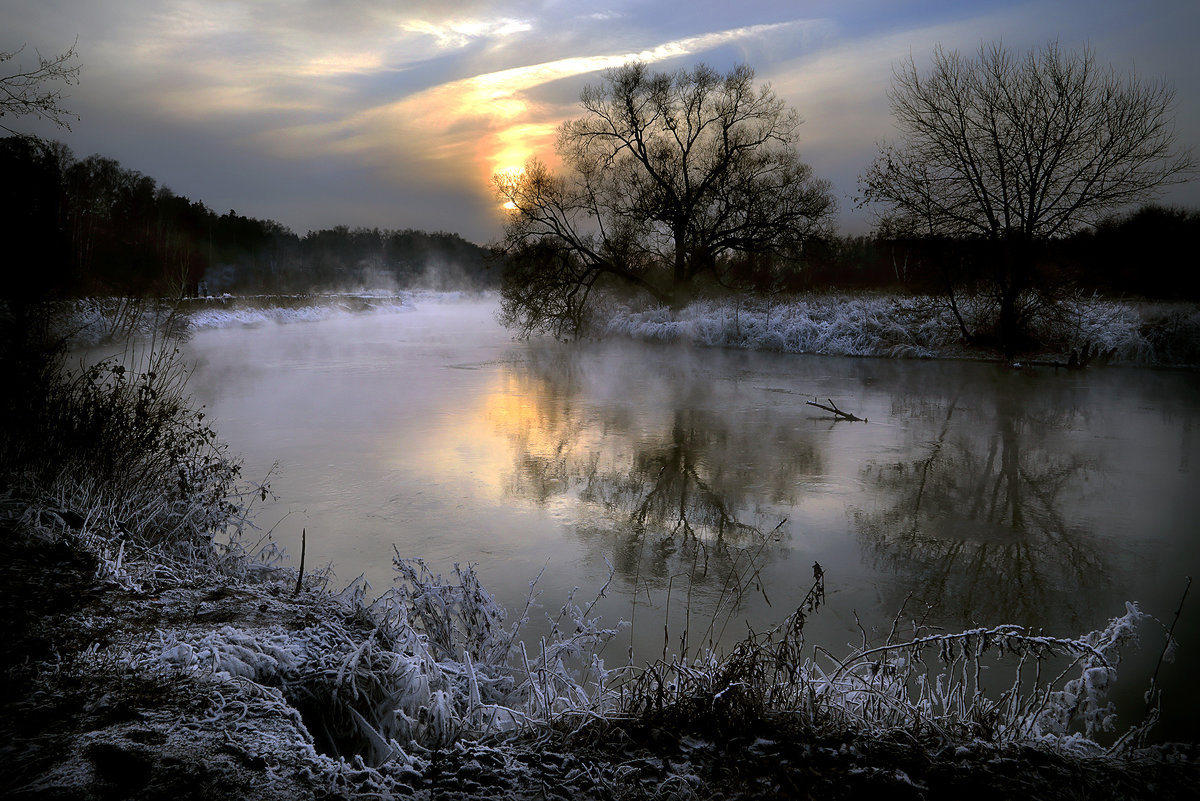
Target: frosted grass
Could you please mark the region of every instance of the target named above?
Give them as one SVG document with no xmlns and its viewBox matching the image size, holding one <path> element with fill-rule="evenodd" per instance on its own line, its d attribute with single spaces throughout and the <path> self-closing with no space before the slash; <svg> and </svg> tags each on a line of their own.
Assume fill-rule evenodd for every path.
<svg viewBox="0 0 1200 801">
<path fill-rule="evenodd" d="M 935 736 L 947 743 L 1036 744 L 1082 758 L 1127 753 L 1142 745 L 1154 716 L 1130 728 L 1110 746 L 1100 745 L 1101 734 L 1115 731 L 1116 713 L 1104 697 L 1116 680 L 1122 649 L 1136 644 L 1140 625 L 1151 619 L 1132 604 L 1104 628 L 1075 638 L 1058 638 L 1008 625 L 948 634 L 920 633 L 837 657 L 819 646 L 804 658 L 803 609 L 766 634 L 752 635 L 724 655 L 708 649 L 647 664 L 606 667 L 599 654 L 621 627 L 606 627 L 569 597 L 556 616 L 550 633 L 532 650 L 519 637 L 531 607 L 508 625 L 506 612 L 479 583 L 472 567 L 455 566 L 453 576 L 434 575 L 422 561 L 396 557 L 397 586 L 369 603 L 359 583 L 336 595 L 306 590 L 302 600 L 321 613 L 317 622 L 300 632 L 276 626 L 254 629 L 226 626 L 205 632 L 159 631 L 156 642 L 134 658 L 143 668 L 182 671 L 234 688 L 249 682 L 307 706 L 306 731 L 348 749 L 335 757 L 353 757 L 382 772 L 425 769 L 422 754 L 461 741 L 491 741 L 513 733 L 582 728 L 592 721 L 618 722 L 647 716 L 695 722 L 696 710 L 721 720 L 774 719 L 822 736 L 879 735 L 896 731 Z M 1007 685 L 1000 665 L 1006 656 L 1013 667 Z"/>
<path fill-rule="evenodd" d="M 594 311 L 587 331 L 598 338 L 625 337 L 643 341 L 680 342 L 698 346 L 808 354 L 902 358 L 957 358 L 978 356 L 979 352 L 967 347 L 952 310 L 938 298 L 859 295 L 814 295 L 781 299 L 742 297 L 697 300 L 677 311 L 663 306 L 637 307 L 606 299 Z M 1143 365 L 1187 363 L 1191 352 L 1181 352 L 1178 341 L 1200 334 L 1200 311 L 1193 309 L 1162 312 L 1150 306 L 1080 296 L 1058 305 L 1054 313 L 1036 319 L 1031 332 L 1049 345 L 1040 357 L 1065 361 L 1066 354 L 1087 344 L 1106 353 L 1110 362 Z M 970 329 L 979 331 L 989 312 L 982 303 L 960 300 L 960 308 Z M 1171 320 L 1176 330 L 1155 341 L 1153 319 L 1156 314 Z"/>
<path fill-rule="evenodd" d="M 595 338 L 621 337 L 650 342 L 677 342 L 698 346 L 837 356 L 903 358 L 979 358 L 987 352 L 968 345 L 950 307 L 941 297 L 856 294 L 826 294 L 787 297 L 739 296 L 696 300 L 681 309 L 630 304 L 595 294 L 584 333 Z M 183 336 L 203 330 L 311 323 L 348 315 L 405 313 L 421 306 L 474 302 L 497 303 L 495 291 L 364 291 L 306 295 L 228 296 L 192 299 L 175 303 L 119 298 L 85 299 L 64 304 L 58 313 L 64 330 L 72 331 L 75 343 L 89 347 L 130 337 Z M 1045 346 L 1024 359 L 1066 363 L 1070 353 L 1088 346 L 1101 352 L 1108 363 L 1149 366 L 1200 364 L 1200 305 L 1139 303 L 1079 295 L 1064 299 L 1031 315 L 1028 331 Z M 969 331 L 987 331 L 994 322 L 994 309 L 982 298 L 963 297 L 957 303 Z"/>
<path fill-rule="evenodd" d="M 626 336 L 642 340 L 687 342 L 694 345 L 798 353 L 853 356 L 932 357 L 960 340 L 951 317 L 935 308 L 925 299 L 903 299 L 838 296 L 820 296 L 774 303 L 760 299 L 697 300 L 676 313 L 662 306 L 639 311 L 611 303 L 598 313 L 593 327 L 602 336 Z"/>
</svg>

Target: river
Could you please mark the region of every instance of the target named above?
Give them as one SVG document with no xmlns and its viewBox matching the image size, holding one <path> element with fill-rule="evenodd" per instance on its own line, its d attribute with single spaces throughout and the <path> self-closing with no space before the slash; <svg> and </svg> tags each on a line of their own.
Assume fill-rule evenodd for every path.
<svg viewBox="0 0 1200 801">
<path fill-rule="evenodd" d="M 524 607 L 534 577 L 540 605 L 528 634 L 577 587 L 576 600 L 589 603 L 613 572 L 612 584 L 594 611 L 631 622 L 604 656 L 612 663 L 707 644 L 725 645 L 786 618 L 812 585 L 814 562 L 824 569 L 828 603 L 807 622 L 806 637 L 836 653 L 883 638 L 896 620 L 950 629 L 1011 622 L 1069 636 L 1100 627 L 1131 599 L 1169 625 L 1187 580 L 1200 566 L 1200 378 L 1195 373 L 1126 368 L 1073 371 L 979 363 L 801 356 L 618 342 L 516 342 L 495 322 L 493 301 L 446 301 L 430 295 L 404 312 L 337 316 L 317 322 L 200 330 L 185 347 L 194 372 L 188 388 L 245 463 L 247 478 L 270 476 L 274 497 L 259 509 L 257 523 L 297 559 L 305 530 L 308 566 L 331 563 L 342 583 L 362 572 L 378 592 L 390 584 L 393 549 L 447 573 L 455 562 L 474 563 L 486 587 L 510 610 Z M 1179 623 L 1180 658 L 1158 674 L 1167 699 L 1160 735 L 1198 739 L 1190 677 L 1200 666 L 1200 598 L 1192 597 Z M 1124 663 L 1118 709 L 1138 719 L 1138 704 L 1163 644 L 1162 632 L 1145 627 L 1143 648 Z M 832 403 L 868 422 L 837 420 L 812 402 Z"/>
</svg>

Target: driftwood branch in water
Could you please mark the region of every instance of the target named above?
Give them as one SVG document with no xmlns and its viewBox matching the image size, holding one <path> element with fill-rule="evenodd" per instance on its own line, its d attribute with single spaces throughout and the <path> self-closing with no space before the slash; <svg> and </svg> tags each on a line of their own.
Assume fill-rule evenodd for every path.
<svg viewBox="0 0 1200 801">
<path fill-rule="evenodd" d="M 300 563 L 297 581 L 295 586 L 294 595 L 299 594 L 302 588 L 302 584 L 304 575 L 304 571 L 306 544 L 306 529 L 302 529 L 302 546 Z"/>
<path fill-rule="evenodd" d="M 836 404 L 831 399 L 827 399 L 829 404 L 828 406 L 812 401 L 807 402 L 807 405 L 813 406 L 832 413 L 835 415 L 836 419 L 842 419 L 850 421 L 854 421 L 869 422 L 864 418 L 860 418 L 852 414 L 843 411 L 837 408 Z"/>
</svg>

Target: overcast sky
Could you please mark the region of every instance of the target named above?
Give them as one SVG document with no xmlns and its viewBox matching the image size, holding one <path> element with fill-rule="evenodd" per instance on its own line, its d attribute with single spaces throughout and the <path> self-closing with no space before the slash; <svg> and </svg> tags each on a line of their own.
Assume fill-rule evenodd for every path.
<svg viewBox="0 0 1200 801">
<path fill-rule="evenodd" d="M 0 52 L 27 46 L 18 61 L 63 51 L 77 38 L 82 83 L 70 90 L 69 108 L 80 118 L 69 133 L 9 119 L 9 126 L 61 139 L 79 156 L 104 154 L 217 211 L 277 220 L 299 233 L 340 224 L 453 231 L 482 244 L 499 237 L 502 213 L 491 192 L 490 175 L 536 154 L 552 162 L 555 126 L 576 114 L 579 91 L 608 68 L 636 58 L 669 70 L 705 62 L 721 70 L 745 61 L 802 115 L 801 156 L 835 185 L 843 231 L 865 234 L 870 218 L 853 207 L 858 178 L 882 140 L 892 136 L 886 97 L 894 63 L 909 56 L 926 65 L 935 44 L 968 52 L 995 38 L 1020 51 L 1056 39 L 1068 50 L 1091 44 L 1101 62 L 1149 78 L 1168 78 L 1177 90 L 1176 128 L 1182 144 L 1200 146 L 1200 65 L 1194 51 L 1200 35 L 1200 3 L 1195 0 L 1087 0 L 1083 2 L 936 2 L 737 0 L 668 0 L 592 2 L 581 0 L 429 0 L 0 0 Z M 1200 207 L 1200 179 L 1168 192 L 1165 201 Z"/>
</svg>

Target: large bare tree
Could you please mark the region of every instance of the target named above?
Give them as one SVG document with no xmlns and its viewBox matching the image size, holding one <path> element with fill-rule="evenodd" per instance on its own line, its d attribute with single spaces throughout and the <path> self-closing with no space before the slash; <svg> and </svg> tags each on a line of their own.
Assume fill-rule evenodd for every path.
<svg viewBox="0 0 1200 801">
<path fill-rule="evenodd" d="M 886 145 L 860 181 L 864 201 L 884 205 L 890 230 L 913 234 L 983 238 L 1000 242 L 990 273 L 999 311 L 998 332 L 1002 341 L 1012 345 L 1020 335 L 1023 296 L 1039 287 L 1034 268 L 1034 246 L 1040 241 L 1071 233 L 1120 208 L 1151 199 L 1166 185 L 1187 180 L 1195 165 L 1189 150 L 1176 148 L 1173 121 L 1173 88 L 1164 81 L 1145 81 L 1098 66 L 1093 51 L 1065 52 L 1054 42 L 1019 56 L 998 43 L 983 44 L 974 59 L 937 47 L 930 70 L 922 72 L 911 57 L 896 70 L 890 96 L 892 114 L 900 135 L 898 144 Z"/>
<path fill-rule="evenodd" d="M 793 260 L 807 238 L 825 229 L 835 206 L 826 181 L 816 179 L 795 151 L 799 117 L 767 86 L 755 87 L 753 69 L 741 64 L 723 75 L 704 65 L 672 73 L 655 73 L 639 62 L 606 72 L 600 85 L 588 86 L 580 96 L 584 115 L 561 125 L 556 149 L 565 170 L 557 175 L 535 159 L 523 171 L 495 176 L 499 197 L 512 211 L 503 242 L 512 262 L 503 299 L 505 321 L 527 332 L 538 329 L 560 331 L 577 326 L 590 292 L 601 281 L 612 280 L 640 289 L 661 302 L 680 302 L 698 274 L 719 272 L 726 258 L 737 253 Z"/>
</svg>

